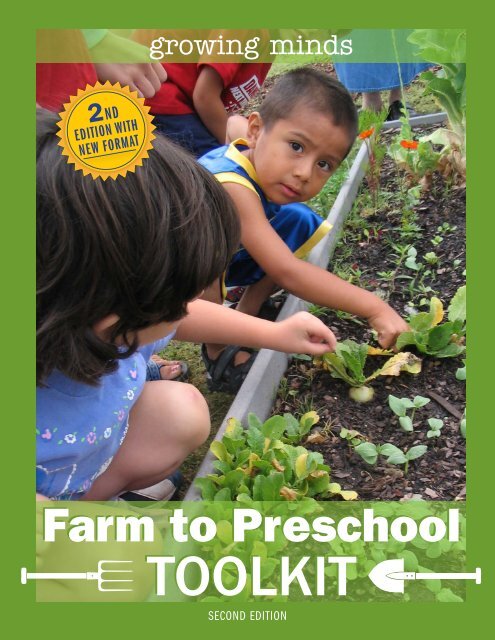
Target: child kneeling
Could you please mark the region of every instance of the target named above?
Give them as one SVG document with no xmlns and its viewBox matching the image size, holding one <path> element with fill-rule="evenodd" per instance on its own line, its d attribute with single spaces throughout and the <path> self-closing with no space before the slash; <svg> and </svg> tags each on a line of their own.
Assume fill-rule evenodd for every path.
<svg viewBox="0 0 495 640">
<path fill-rule="evenodd" d="M 222 274 L 239 243 L 240 231 L 236 211 L 221 186 L 187 154 L 164 139 L 156 139 L 145 164 L 123 178 L 105 181 L 82 175 L 62 157 L 56 134 L 56 116 L 38 112 L 37 165 L 37 489 L 38 498 L 108 500 L 125 492 L 157 485 L 176 470 L 187 455 L 202 444 L 209 434 L 210 423 L 207 405 L 199 391 L 189 384 L 170 381 L 146 382 L 146 362 L 154 351 L 161 350 L 172 337 L 182 340 L 232 343 L 319 355 L 334 348 L 336 338 L 319 320 L 303 312 L 279 324 L 262 321 L 196 298 Z"/>
</svg>

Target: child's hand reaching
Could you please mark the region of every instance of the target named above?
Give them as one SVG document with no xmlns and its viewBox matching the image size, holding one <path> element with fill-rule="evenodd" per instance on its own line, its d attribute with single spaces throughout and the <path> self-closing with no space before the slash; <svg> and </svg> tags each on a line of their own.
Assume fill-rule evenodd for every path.
<svg viewBox="0 0 495 640">
<path fill-rule="evenodd" d="M 289 353 L 305 353 L 313 355 L 321 355 L 329 351 L 334 351 L 336 344 L 336 338 L 332 331 L 327 327 L 317 318 L 306 312 L 300 312 L 285 320 L 272 324 L 273 329 L 272 348 L 281 351 Z"/>
<path fill-rule="evenodd" d="M 384 348 L 392 347 L 395 343 L 398 336 L 402 333 L 410 329 L 404 319 L 387 304 L 380 305 L 380 310 L 367 318 L 369 324 L 378 333 L 378 343 Z"/>
</svg>

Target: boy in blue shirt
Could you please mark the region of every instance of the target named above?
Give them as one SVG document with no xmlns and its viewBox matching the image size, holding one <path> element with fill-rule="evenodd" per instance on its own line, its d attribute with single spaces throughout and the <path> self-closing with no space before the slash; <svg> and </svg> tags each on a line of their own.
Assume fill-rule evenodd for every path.
<svg viewBox="0 0 495 640">
<path fill-rule="evenodd" d="M 366 319 L 377 332 L 380 344 L 385 348 L 393 345 L 398 335 L 407 329 L 407 324 L 388 304 L 372 293 L 350 284 L 331 273 L 302 259 L 330 229 L 330 225 L 303 203 L 317 195 L 348 154 L 357 134 L 357 113 L 351 97 L 344 87 L 330 76 L 308 68 L 300 68 L 285 74 L 266 97 L 259 110 L 245 119 L 235 116 L 228 129 L 229 139 L 236 138 L 233 143 L 210 152 L 199 160 L 221 182 L 235 204 L 241 225 L 241 246 L 231 261 L 225 277 L 225 285 L 247 287 L 238 305 L 238 310 L 251 315 L 257 315 L 263 302 L 278 286 L 312 303 L 348 312 Z M 242 383 L 253 360 L 248 350 L 216 344 L 206 344 L 203 349 L 203 357 L 214 388 L 235 391 Z M 217 283 L 205 292 L 205 299 L 222 303 L 222 283 Z"/>
</svg>

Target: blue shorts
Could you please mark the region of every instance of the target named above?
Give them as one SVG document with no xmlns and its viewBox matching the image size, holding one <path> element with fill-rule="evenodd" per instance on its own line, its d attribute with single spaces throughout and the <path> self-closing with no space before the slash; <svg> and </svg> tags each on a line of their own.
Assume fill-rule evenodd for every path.
<svg viewBox="0 0 495 640">
<path fill-rule="evenodd" d="M 221 145 L 217 140 L 205 126 L 199 117 L 195 114 L 165 115 L 159 114 L 154 116 L 153 123 L 159 132 L 192 153 L 198 158 Z"/>
<path fill-rule="evenodd" d="M 270 204 L 270 211 L 269 222 L 274 230 L 297 257 L 302 259 L 330 230 L 332 226 L 306 205 L 301 203 L 292 203 L 294 204 L 280 205 Z M 262 279 L 266 274 L 245 249 L 241 247 L 236 253 L 231 261 L 226 274 L 225 283 L 226 287 L 241 286 L 247 286 L 255 283 Z"/>
</svg>

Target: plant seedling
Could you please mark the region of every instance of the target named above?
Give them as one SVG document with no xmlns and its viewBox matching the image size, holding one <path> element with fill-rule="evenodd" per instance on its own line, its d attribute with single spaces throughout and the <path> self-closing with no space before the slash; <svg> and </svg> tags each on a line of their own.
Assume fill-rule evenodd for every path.
<svg viewBox="0 0 495 640">
<path fill-rule="evenodd" d="M 440 358 L 457 356 L 465 351 L 465 346 L 461 343 L 466 331 L 466 285 L 460 287 L 452 299 L 448 309 L 448 321 L 440 325 L 444 316 L 443 304 L 436 296 L 431 298 L 429 312 L 418 313 L 409 319 L 410 331 L 402 333 L 397 340 L 396 345 L 399 350 L 408 345 L 414 345 L 422 353 Z"/>
<path fill-rule="evenodd" d="M 337 343 L 335 352 L 324 354 L 321 359 L 324 368 L 329 371 L 332 377 L 343 380 L 350 385 L 349 396 L 357 402 L 369 402 L 374 397 L 374 390 L 366 384 L 379 376 L 397 376 L 403 371 L 415 374 L 419 373 L 421 369 L 421 361 L 414 355 L 406 352 L 397 354 L 388 359 L 383 366 L 367 376 L 363 373 L 368 355 L 390 355 L 392 351 L 372 348 L 367 343 L 359 344 L 351 340 L 346 340 Z"/>
<path fill-rule="evenodd" d="M 407 475 L 409 462 L 422 456 L 427 452 L 427 446 L 423 445 L 419 445 L 412 448 L 405 452 L 401 451 L 398 447 L 390 443 L 386 443 L 382 445 L 376 445 L 372 443 L 366 442 L 355 447 L 355 451 L 370 465 L 376 464 L 379 455 L 383 455 L 389 464 L 397 465 L 404 464 L 404 475 Z"/>
<path fill-rule="evenodd" d="M 417 271 L 419 271 L 421 267 L 421 265 L 416 262 L 417 252 L 417 251 L 414 247 L 410 247 L 407 253 L 407 257 L 405 261 L 405 266 L 410 269 Z"/>
<path fill-rule="evenodd" d="M 433 266 L 438 264 L 439 260 L 438 256 L 433 252 L 427 252 L 424 257 L 427 263 Z"/>
<path fill-rule="evenodd" d="M 444 425 L 444 421 L 440 419 L 434 418 L 429 418 L 428 422 L 430 429 L 427 433 L 427 438 L 439 437 L 441 434 L 441 430 Z"/>
<path fill-rule="evenodd" d="M 399 418 L 399 422 L 402 429 L 407 432 L 413 431 L 413 422 L 415 413 L 417 409 L 422 407 L 429 403 L 430 399 L 420 396 L 415 396 L 413 400 L 406 398 L 398 398 L 392 395 L 389 395 L 388 402 L 390 408 Z M 410 416 L 406 415 L 408 410 L 412 410 Z"/>
<path fill-rule="evenodd" d="M 462 360 L 464 366 L 457 369 L 455 375 L 456 379 L 460 381 L 466 381 L 466 375 L 467 377 L 466 368 L 466 360 Z"/>
<path fill-rule="evenodd" d="M 460 422 L 460 432 L 464 439 L 466 439 L 466 410 L 464 410 L 463 416 Z"/>
<path fill-rule="evenodd" d="M 356 430 L 350 430 L 346 428 L 342 428 L 339 434 L 341 438 L 347 440 L 349 446 L 356 446 L 363 442 L 363 435 Z"/>
</svg>

